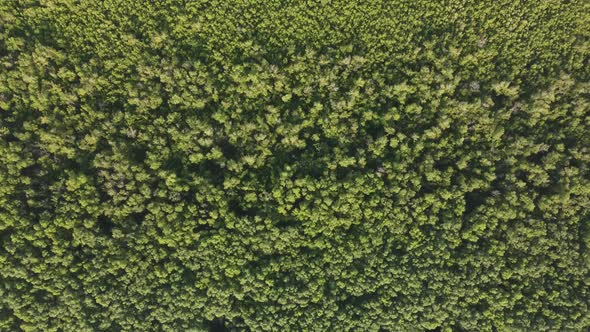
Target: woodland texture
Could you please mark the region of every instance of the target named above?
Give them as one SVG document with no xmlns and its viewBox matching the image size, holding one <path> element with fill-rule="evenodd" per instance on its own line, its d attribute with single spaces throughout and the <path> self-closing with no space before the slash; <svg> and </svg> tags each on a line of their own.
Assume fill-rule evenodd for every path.
<svg viewBox="0 0 590 332">
<path fill-rule="evenodd" d="M 474 1 L 393 0 L 298 1 L 260 0 L 209 1 L 155 0 L 0 0 L 0 331 L 252 331 L 588 331 L 590 319 L 590 2 L 584 0 Z"/>
</svg>

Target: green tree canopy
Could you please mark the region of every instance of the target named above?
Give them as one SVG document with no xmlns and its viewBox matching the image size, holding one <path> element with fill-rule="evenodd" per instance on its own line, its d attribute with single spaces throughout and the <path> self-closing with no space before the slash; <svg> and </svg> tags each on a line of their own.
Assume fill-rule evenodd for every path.
<svg viewBox="0 0 590 332">
<path fill-rule="evenodd" d="M 0 331 L 204 331 L 220 327 L 240 331 L 583 331 L 590 328 L 590 20 L 590 2 L 583 0 L 476 1 L 460 0 L 333 0 L 311 1 L 262 0 L 208 1 L 158 0 L 0 0 Z"/>
</svg>

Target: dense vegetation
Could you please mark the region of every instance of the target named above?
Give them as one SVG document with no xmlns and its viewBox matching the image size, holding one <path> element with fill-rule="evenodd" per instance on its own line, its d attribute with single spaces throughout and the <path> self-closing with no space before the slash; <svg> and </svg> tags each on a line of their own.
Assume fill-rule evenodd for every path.
<svg viewBox="0 0 590 332">
<path fill-rule="evenodd" d="M 0 331 L 202 331 L 218 328 L 247 331 L 582 331 L 590 328 L 590 67 L 589 63 L 590 3 L 584 0 L 474 1 L 395 0 L 293 1 L 266 0 L 206 1 L 158 0 L 148 1 L 0 0 Z"/>
</svg>

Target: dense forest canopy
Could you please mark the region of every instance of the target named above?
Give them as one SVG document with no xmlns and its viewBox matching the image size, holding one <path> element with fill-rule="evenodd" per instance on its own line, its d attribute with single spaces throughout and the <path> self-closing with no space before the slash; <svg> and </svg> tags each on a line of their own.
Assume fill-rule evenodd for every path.
<svg viewBox="0 0 590 332">
<path fill-rule="evenodd" d="M 316 1 L 256 0 L 214 1 L 151 0 L 0 0 L 0 331 L 383 331 L 584 331 L 590 328 L 590 14 L 590 2 L 583 0 L 445 0 L 328 0 Z"/>
</svg>

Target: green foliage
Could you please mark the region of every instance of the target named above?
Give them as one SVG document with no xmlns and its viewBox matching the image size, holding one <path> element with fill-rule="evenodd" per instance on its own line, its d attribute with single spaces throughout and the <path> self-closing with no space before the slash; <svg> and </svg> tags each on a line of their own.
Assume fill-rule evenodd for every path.
<svg viewBox="0 0 590 332">
<path fill-rule="evenodd" d="M 237 331 L 581 331 L 590 328 L 590 69 L 589 60 L 590 6 L 585 0 L 476 1 L 384 0 L 280 1 L 276 0 L 198 1 L 162 0 L 146 1 L 0 0 L 0 331 L 204 331 L 220 324 Z"/>
</svg>

